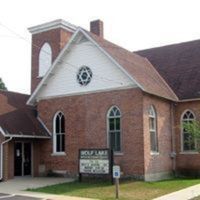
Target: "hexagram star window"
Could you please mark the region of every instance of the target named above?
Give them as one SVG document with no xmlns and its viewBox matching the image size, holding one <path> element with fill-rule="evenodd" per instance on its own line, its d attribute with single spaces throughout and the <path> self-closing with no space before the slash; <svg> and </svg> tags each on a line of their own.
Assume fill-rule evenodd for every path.
<svg viewBox="0 0 200 200">
<path fill-rule="evenodd" d="M 79 84 L 85 86 L 89 84 L 92 78 L 93 74 L 90 68 L 86 66 L 82 66 L 79 70 L 77 74 L 77 80 Z"/>
</svg>

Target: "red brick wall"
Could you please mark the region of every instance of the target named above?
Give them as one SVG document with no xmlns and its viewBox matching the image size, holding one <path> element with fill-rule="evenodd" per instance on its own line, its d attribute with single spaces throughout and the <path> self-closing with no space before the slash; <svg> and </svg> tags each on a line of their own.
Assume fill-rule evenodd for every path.
<svg viewBox="0 0 200 200">
<path fill-rule="evenodd" d="M 7 165 L 6 169 L 8 170 L 8 179 L 12 179 L 14 176 L 14 141 L 11 141 L 5 145 L 5 148 L 7 148 L 7 151 L 5 152 L 7 157 Z"/>
<path fill-rule="evenodd" d="M 181 127 L 180 122 L 182 113 L 186 110 L 189 109 L 196 115 L 196 118 L 199 122 L 200 118 L 200 101 L 195 101 L 191 102 L 179 103 L 175 106 L 175 127 L 176 133 L 175 131 L 176 141 L 176 150 L 177 154 L 176 165 L 178 171 L 183 171 L 187 170 L 194 171 L 198 170 L 199 172 L 200 166 L 200 154 L 198 153 L 190 154 L 192 153 L 186 153 L 182 154 L 181 151 Z"/>
<path fill-rule="evenodd" d="M 3 148 L 3 179 L 4 181 L 9 179 L 10 173 L 10 169 L 13 167 L 8 165 L 8 164 L 10 160 L 8 154 L 9 156 L 9 147 L 8 145 L 4 145 Z M 0 134 L 0 144 L 5 141 L 5 139 L 2 134 L 1 132 Z"/>
<path fill-rule="evenodd" d="M 60 28 L 56 29 L 32 35 L 32 60 L 31 79 L 31 93 L 32 93 L 41 80 L 41 78 L 38 78 L 39 62 L 39 56 L 40 50 L 44 43 L 47 42 L 49 43 L 52 49 L 52 60 L 53 62 L 58 55 L 62 48 L 63 48 L 70 38 L 72 34 L 72 33 Z"/>
<path fill-rule="evenodd" d="M 39 149 L 40 151 L 40 146 L 42 141 L 40 140 L 33 140 L 32 143 L 33 146 L 32 151 L 32 156 L 33 160 L 32 158 L 33 163 L 32 168 L 33 166 L 32 172 L 34 177 L 37 176 L 35 177 L 39 176 L 39 170 L 38 172 L 39 168 L 38 169 L 39 165 L 40 155 Z"/>
<path fill-rule="evenodd" d="M 14 174 L 13 167 L 14 167 L 13 154 L 12 147 L 11 142 L 12 144 L 11 140 L 10 142 L 3 145 L 3 180 L 7 180 L 11 178 L 13 178 L 13 172 Z M 0 94 L 1 107 L 0 111 L 0 115 L 4 116 L 3 115 L 13 111 L 17 109 L 9 103 L 7 97 L 4 95 Z M 1 133 L 0 134 L 0 145 L 5 139 Z"/>
<path fill-rule="evenodd" d="M 52 156 L 52 140 L 44 141 L 41 146 L 40 153 L 40 164 L 45 164 L 47 170 L 66 170 L 70 174 L 77 174 L 78 168 L 78 148 L 103 148 L 107 147 L 107 128 L 106 124 L 107 122 L 106 118 L 107 112 L 111 106 L 116 105 L 120 108 L 122 116 L 122 154 L 115 157 L 115 162 L 120 165 L 125 175 L 135 175 L 140 176 L 144 174 L 144 159 L 142 155 L 144 155 L 143 142 L 142 96 L 142 92 L 138 89 L 129 89 L 125 90 L 99 93 L 68 97 L 56 98 L 55 99 L 43 100 L 38 103 L 38 112 L 40 117 L 44 122 L 48 128 L 52 131 L 53 119 L 55 113 L 60 110 L 65 114 L 66 124 L 66 156 Z"/>
<path fill-rule="evenodd" d="M 3 180 L 5 181 L 9 179 L 12 179 L 14 176 L 14 156 L 13 152 L 14 152 L 13 146 L 13 142 L 11 140 L 10 142 L 3 145 Z M 5 140 L 2 136 L 0 139 L 0 143 L 4 141 Z M 1 133 L 0 135 L 1 137 Z"/>
<path fill-rule="evenodd" d="M 4 140 L 4 138 L 1 132 L 0 133 L 0 145 Z M 4 176 L 5 173 L 4 168 L 5 170 L 5 165 L 3 165 L 3 178 L 5 181 L 5 174 Z M 3 156 L 3 160 L 4 158 L 3 162 L 4 164 L 5 156 Z M 1 156 L 0 158 L 1 160 Z M 0 170 L 2 170 L 1 168 Z M 3 150 L 4 152 L 4 149 Z M 0 149 L 0 151 L 1 151 L 1 150 Z"/>
<path fill-rule="evenodd" d="M 170 155 L 172 148 L 171 144 L 172 134 L 171 136 L 172 131 L 171 110 L 171 106 L 169 101 L 164 100 L 160 98 L 145 94 L 143 99 L 143 103 L 144 107 L 143 108 L 144 116 L 143 114 L 144 120 L 144 146 L 145 168 L 145 174 L 148 174 L 172 172 L 172 161 L 170 157 Z M 158 148 L 159 154 L 157 155 L 151 155 L 150 145 L 150 141 L 149 124 L 148 110 L 151 105 L 153 105 L 156 110 L 157 120 L 157 130 L 158 144 Z"/>
</svg>

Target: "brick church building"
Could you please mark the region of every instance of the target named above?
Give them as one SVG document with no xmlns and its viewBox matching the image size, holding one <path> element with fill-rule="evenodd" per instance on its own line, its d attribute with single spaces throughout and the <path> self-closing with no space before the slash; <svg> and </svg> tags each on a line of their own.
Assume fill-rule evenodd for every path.
<svg viewBox="0 0 200 200">
<path fill-rule="evenodd" d="M 115 163 L 120 165 L 123 175 L 139 178 L 148 181 L 163 179 L 171 176 L 173 172 L 181 173 L 198 171 L 200 167 L 200 154 L 195 150 L 196 142 L 181 126 L 184 121 L 200 120 L 200 40 L 182 43 L 135 52 L 131 52 L 104 39 L 103 28 L 103 22 L 99 20 L 90 22 L 90 31 L 71 24 L 63 20 L 58 20 L 29 28 L 32 35 L 31 94 L 27 95 L 8 91 L 0 91 L 0 180 L 7 180 L 19 176 L 43 176 L 51 172 L 62 174 L 68 176 L 76 176 L 78 172 L 78 149 L 83 148 L 113 148 Z"/>
</svg>

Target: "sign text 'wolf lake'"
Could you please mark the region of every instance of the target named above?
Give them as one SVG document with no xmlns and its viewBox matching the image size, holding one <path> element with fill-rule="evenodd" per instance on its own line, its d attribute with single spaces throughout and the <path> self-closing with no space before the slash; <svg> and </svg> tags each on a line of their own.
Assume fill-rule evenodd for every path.
<svg viewBox="0 0 200 200">
<path fill-rule="evenodd" d="M 84 149 L 79 151 L 79 173 L 92 174 L 109 174 L 110 169 L 109 164 L 109 150 L 107 149 Z"/>
</svg>

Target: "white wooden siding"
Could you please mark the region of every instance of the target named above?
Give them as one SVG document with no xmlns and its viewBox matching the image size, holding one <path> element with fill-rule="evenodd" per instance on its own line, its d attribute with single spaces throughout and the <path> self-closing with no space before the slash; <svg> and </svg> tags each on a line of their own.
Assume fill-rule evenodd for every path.
<svg viewBox="0 0 200 200">
<path fill-rule="evenodd" d="M 78 44 L 74 44 L 71 48 L 69 52 L 65 54 L 55 72 L 48 80 L 47 85 L 43 87 L 37 96 L 37 100 L 42 99 L 49 97 L 68 95 L 74 95 L 83 93 L 103 91 L 105 90 L 120 89 L 131 87 L 137 87 L 135 83 L 123 72 L 106 56 L 92 43 L 89 41 L 85 41 L 87 42 L 82 42 Z M 89 66 L 93 73 L 93 77 L 90 83 L 86 86 L 81 86 L 77 81 L 76 76 L 79 68 L 84 65 Z"/>
</svg>

